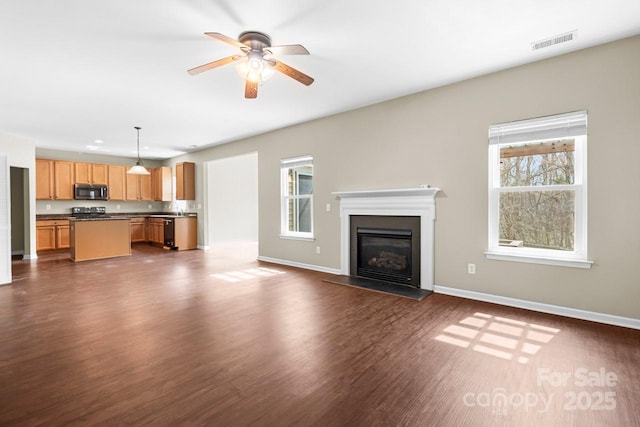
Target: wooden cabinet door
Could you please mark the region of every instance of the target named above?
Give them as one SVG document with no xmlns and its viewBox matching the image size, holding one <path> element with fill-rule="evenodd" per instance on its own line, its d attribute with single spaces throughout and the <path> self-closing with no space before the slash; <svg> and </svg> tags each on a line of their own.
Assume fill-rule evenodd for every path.
<svg viewBox="0 0 640 427">
<path fill-rule="evenodd" d="M 108 182 L 107 182 L 110 200 L 126 200 L 126 167 L 117 165 L 108 165 Z"/>
<path fill-rule="evenodd" d="M 172 181 L 171 168 L 164 166 L 152 169 L 152 181 L 153 199 L 156 201 L 172 201 Z"/>
<path fill-rule="evenodd" d="M 75 183 L 88 184 L 92 184 L 91 163 L 82 163 L 76 162 L 74 165 L 75 179 Z"/>
<path fill-rule="evenodd" d="M 108 185 L 108 165 L 104 164 L 92 164 L 91 170 L 92 176 L 92 184 Z"/>
<path fill-rule="evenodd" d="M 138 175 L 126 174 L 125 172 L 126 182 L 126 194 L 125 196 L 126 200 L 139 200 L 139 184 Z"/>
<path fill-rule="evenodd" d="M 176 200 L 195 200 L 195 163 L 189 162 L 176 163 Z"/>
<path fill-rule="evenodd" d="M 150 240 L 154 243 L 162 245 L 164 244 L 164 220 L 159 218 L 150 219 L 150 227 L 151 233 Z"/>
<path fill-rule="evenodd" d="M 151 201 L 155 199 L 153 199 L 152 186 L 152 182 L 151 175 L 138 175 L 139 185 L 138 183 L 139 193 L 139 200 Z"/>
<path fill-rule="evenodd" d="M 54 161 L 46 159 L 36 159 L 36 199 L 41 200 L 52 200 L 54 197 Z"/>
<path fill-rule="evenodd" d="M 140 220 L 132 219 L 130 224 L 131 236 L 131 242 L 143 242 L 146 240 L 145 231 L 146 222 L 143 218 L 141 222 Z"/>
<path fill-rule="evenodd" d="M 74 162 L 56 160 L 54 163 L 54 196 L 56 200 L 74 200 Z"/>
<path fill-rule="evenodd" d="M 57 225 L 56 228 L 56 249 L 65 249 L 70 248 L 70 225 Z"/>
<path fill-rule="evenodd" d="M 75 172 L 75 183 L 92 184 L 99 184 L 108 185 L 107 173 L 108 167 L 104 164 L 84 163 L 76 162 L 74 170 Z"/>
<path fill-rule="evenodd" d="M 56 225 L 36 225 L 36 250 L 39 251 L 48 250 L 52 250 L 56 248 Z"/>
</svg>

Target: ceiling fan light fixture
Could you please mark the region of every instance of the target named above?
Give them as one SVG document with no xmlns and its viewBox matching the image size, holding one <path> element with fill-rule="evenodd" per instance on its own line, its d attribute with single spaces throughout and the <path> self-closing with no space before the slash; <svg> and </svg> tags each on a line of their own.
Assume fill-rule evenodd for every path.
<svg viewBox="0 0 640 427">
<path fill-rule="evenodd" d="M 134 166 L 130 168 L 127 172 L 127 174 L 138 175 L 150 175 L 150 172 L 144 167 L 142 162 L 140 158 L 139 147 L 139 135 L 141 128 L 137 126 L 135 126 L 137 133 L 137 160 Z"/>
<path fill-rule="evenodd" d="M 261 83 L 267 80 L 273 76 L 274 72 L 272 65 L 267 61 L 266 61 L 258 54 L 255 55 L 250 53 L 246 58 L 239 60 L 235 70 L 246 80 L 256 83 Z"/>
</svg>

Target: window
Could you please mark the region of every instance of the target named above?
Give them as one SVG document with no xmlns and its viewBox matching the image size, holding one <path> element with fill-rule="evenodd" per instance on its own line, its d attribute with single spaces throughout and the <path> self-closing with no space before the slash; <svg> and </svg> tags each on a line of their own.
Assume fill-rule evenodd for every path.
<svg viewBox="0 0 640 427">
<path fill-rule="evenodd" d="M 313 156 L 305 156 L 291 159 L 285 159 L 281 161 L 281 190 L 282 198 L 281 221 L 281 234 L 283 237 L 306 238 L 313 238 Z"/>
<path fill-rule="evenodd" d="M 489 246 L 487 257 L 493 259 L 501 259 L 589 268 L 592 262 L 586 260 L 587 249 L 586 222 L 586 131 L 587 117 L 584 111 L 490 126 L 489 132 L 489 210 Z"/>
</svg>

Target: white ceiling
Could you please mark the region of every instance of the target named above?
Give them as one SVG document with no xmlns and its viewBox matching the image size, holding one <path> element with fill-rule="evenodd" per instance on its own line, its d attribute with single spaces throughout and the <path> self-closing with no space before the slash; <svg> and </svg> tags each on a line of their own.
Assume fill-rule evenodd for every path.
<svg viewBox="0 0 640 427">
<path fill-rule="evenodd" d="M 33 139 L 37 147 L 135 157 L 136 134 L 133 126 L 141 126 L 141 157 L 152 159 L 166 158 L 457 81 L 640 33 L 640 0 L 330 0 L 101 0 L 3 0 L 0 4 L 0 130 Z M 259 87 L 258 99 L 244 99 L 244 83 L 232 64 L 192 77 L 185 70 L 239 52 L 233 47 L 204 36 L 203 32 L 219 32 L 234 38 L 247 29 L 269 33 L 274 45 L 301 43 L 311 52 L 311 56 L 283 56 L 279 59 L 316 79 L 309 88 L 279 73 Z M 530 43 L 577 29 L 576 40 L 533 52 Z"/>
</svg>

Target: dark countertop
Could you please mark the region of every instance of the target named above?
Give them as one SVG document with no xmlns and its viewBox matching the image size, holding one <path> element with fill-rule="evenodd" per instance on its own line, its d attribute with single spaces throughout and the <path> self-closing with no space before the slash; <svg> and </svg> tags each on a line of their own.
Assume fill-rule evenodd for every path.
<svg viewBox="0 0 640 427">
<path fill-rule="evenodd" d="M 159 212 L 141 213 L 132 212 L 124 213 L 107 213 L 108 218 L 75 218 L 68 214 L 36 214 L 36 221 L 43 220 L 69 220 L 73 219 L 78 220 L 90 220 L 113 219 L 148 218 L 146 217 L 167 218 L 193 217 L 197 217 L 197 213 L 185 213 L 185 215 L 181 216 L 174 213 Z"/>
<path fill-rule="evenodd" d="M 92 217 L 78 218 L 72 217 L 68 219 L 71 221 L 105 221 L 120 220 L 124 220 L 129 221 L 131 217 L 119 216 L 107 216 L 103 217 Z"/>
</svg>

